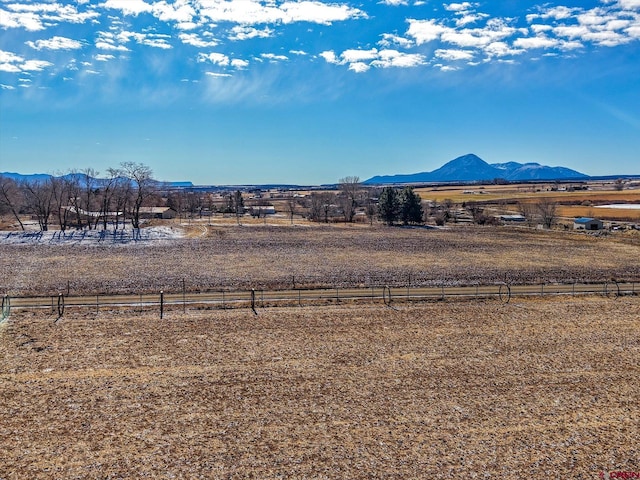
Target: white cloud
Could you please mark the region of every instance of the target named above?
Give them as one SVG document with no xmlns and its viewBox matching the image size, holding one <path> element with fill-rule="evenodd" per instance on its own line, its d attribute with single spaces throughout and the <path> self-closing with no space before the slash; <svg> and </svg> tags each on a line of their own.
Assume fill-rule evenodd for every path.
<svg viewBox="0 0 640 480">
<path fill-rule="evenodd" d="M 409 27 L 406 34 L 413 37 L 418 45 L 430 42 L 439 39 L 442 34 L 452 30 L 448 27 L 446 27 L 438 23 L 434 20 L 424 20 L 408 19 Z"/>
<path fill-rule="evenodd" d="M 466 13 L 462 15 L 456 21 L 456 26 L 461 27 L 470 24 L 475 23 L 489 16 L 488 14 L 470 13 Z"/>
<path fill-rule="evenodd" d="M 10 85 L 2 84 L 0 84 L 0 89 L 5 90 L 15 90 L 15 87 Z M 0 71 L 1 69 L 1 64 L 0 66 Z"/>
<path fill-rule="evenodd" d="M 93 10 L 88 10 L 84 12 L 79 12 L 74 5 L 66 5 L 55 2 L 49 3 L 22 3 L 15 2 L 6 4 L 7 11 L 0 9 L 0 26 L 6 28 L 24 28 L 29 31 L 35 31 L 42 30 L 49 26 L 56 25 L 61 22 L 78 23 L 83 23 L 88 20 L 97 18 L 100 14 Z"/>
<path fill-rule="evenodd" d="M 447 5 L 446 3 L 444 6 L 445 10 L 456 12 L 459 12 L 466 11 L 475 7 L 478 4 L 472 4 L 469 2 L 463 2 L 461 3 L 452 3 Z"/>
<path fill-rule="evenodd" d="M 356 62 L 349 65 L 348 69 L 353 71 L 357 73 L 363 73 L 369 70 L 371 67 L 367 64 L 363 62 Z"/>
<path fill-rule="evenodd" d="M 640 9 L 640 0 L 618 0 L 617 4 L 619 4 L 621 8 L 626 9 L 632 10 L 635 9 Z"/>
<path fill-rule="evenodd" d="M 129 50 L 126 46 L 120 45 L 115 45 L 114 43 L 102 40 L 98 40 L 95 44 L 96 48 L 103 50 L 118 51 L 129 51 Z"/>
<path fill-rule="evenodd" d="M 408 5 L 408 4 L 407 0 L 382 0 L 381 3 L 385 5 L 392 6 Z"/>
<path fill-rule="evenodd" d="M 410 54 L 391 49 L 384 49 L 379 51 L 374 48 L 367 50 L 350 49 L 344 51 L 339 57 L 332 51 L 323 52 L 321 56 L 329 63 L 340 65 L 349 65 L 348 69 L 358 73 L 362 73 L 368 70 L 372 67 L 385 68 L 397 67 L 398 68 L 405 68 L 418 66 L 426 63 L 425 57 L 421 54 L 414 53 Z"/>
<path fill-rule="evenodd" d="M 269 60 L 273 62 L 280 61 L 285 61 L 289 60 L 287 56 L 282 55 L 278 55 L 270 53 L 264 53 L 266 54 L 261 54 L 261 57 L 265 59 Z"/>
<path fill-rule="evenodd" d="M 201 48 L 214 47 L 220 43 L 216 39 L 211 40 L 205 40 L 201 38 L 198 34 L 193 33 L 193 34 L 182 33 L 178 35 L 178 36 L 181 41 L 186 44 Z"/>
<path fill-rule="evenodd" d="M 213 52 L 208 54 L 200 53 L 198 56 L 198 62 L 210 62 L 216 65 L 224 66 L 228 66 L 230 64 L 230 60 L 228 56 L 221 53 Z"/>
<path fill-rule="evenodd" d="M 231 34 L 228 38 L 231 40 L 245 40 L 255 38 L 268 38 L 274 36 L 274 31 L 266 26 L 264 29 L 259 30 L 253 27 L 247 26 L 236 26 L 231 29 Z"/>
<path fill-rule="evenodd" d="M 0 8 L 0 27 L 5 28 L 23 28 L 29 31 L 35 31 L 44 30 L 44 26 L 40 18 L 36 14 L 27 12 L 23 13 L 19 13 L 6 11 Z"/>
<path fill-rule="evenodd" d="M 517 38 L 513 43 L 514 47 L 525 49 L 523 50 L 546 48 L 550 48 L 554 47 L 558 45 L 558 41 L 550 38 L 540 36 L 538 37 Z"/>
<path fill-rule="evenodd" d="M 0 62 L 0 71 L 2 71 L 10 73 L 19 73 L 22 71 L 17 65 L 10 63 L 6 63 Z"/>
<path fill-rule="evenodd" d="M 327 63 L 336 64 L 340 63 L 334 51 L 324 51 L 319 54 L 320 57 L 324 58 Z"/>
<path fill-rule="evenodd" d="M 55 36 L 50 39 L 46 40 L 29 41 L 25 42 L 25 44 L 36 50 L 46 49 L 51 50 L 71 50 L 83 48 L 83 44 L 79 41 L 64 37 Z"/>
<path fill-rule="evenodd" d="M 223 73 L 209 72 L 208 71 L 204 73 L 207 75 L 216 78 L 225 78 L 232 77 L 232 75 L 227 73 Z"/>
<path fill-rule="evenodd" d="M 117 9 L 122 11 L 126 15 L 132 15 L 136 16 L 142 13 L 151 13 L 153 9 L 152 5 L 148 4 L 143 0 L 107 0 L 102 6 L 109 9 Z"/>
<path fill-rule="evenodd" d="M 97 61 L 103 61 L 103 62 L 111 60 L 115 58 L 115 56 L 108 54 L 96 54 L 93 58 Z"/>
<path fill-rule="evenodd" d="M 165 0 L 152 4 L 152 12 L 160 21 L 174 21 L 183 24 L 191 22 L 196 13 L 192 6 L 191 6 L 187 0 L 177 0 L 172 4 L 168 4 Z"/>
<path fill-rule="evenodd" d="M 247 68 L 249 66 L 249 62 L 245 60 L 239 59 L 232 59 L 230 63 L 232 67 L 237 69 L 240 70 Z"/>
<path fill-rule="evenodd" d="M 483 51 L 489 58 L 496 57 L 513 56 L 518 55 L 524 52 L 524 50 L 511 47 L 508 43 L 499 41 L 497 42 L 493 42 L 487 45 L 483 49 Z"/>
<path fill-rule="evenodd" d="M 43 70 L 48 67 L 53 66 L 53 64 L 47 61 L 35 60 L 28 60 L 23 63 L 20 67 L 23 71 L 34 71 L 38 72 Z"/>
<path fill-rule="evenodd" d="M 403 48 L 408 48 L 412 47 L 415 43 L 411 40 L 394 34 L 382 33 L 382 39 L 377 43 L 381 46 L 386 47 L 390 47 L 395 45 L 399 46 Z"/>
<path fill-rule="evenodd" d="M 286 1 L 278 5 L 273 1 L 262 2 L 255 0 L 198 0 L 200 15 L 214 22 L 230 22 L 245 25 L 280 23 L 308 22 L 328 25 L 333 22 L 349 20 L 355 18 L 366 18 L 366 14 L 362 11 L 344 4 L 329 4 L 318 1 Z"/>
<path fill-rule="evenodd" d="M 11 52 L 0 50 L 0 63 L 13 63 L 22 62 L 24 61 L 23 57 L 21 57 Z"/>
<path fill-rule="evenodd" d="M 449 49 L 437 49 L 434 53 L 437 58 L 445 60 L 459 61 L 460 60 L 471 60 L 474 56 L 473 52 L 467 50 Z"/>
<path fill-rule="evenodd" d="M 159 34 L 145 33 L 141 33 L 129 31 L 121 31 L 115 38 L 121 43 L 128 43 L 132 38 L 139 44 L 164 49 L 169 49 L 174 47 L 168 42 L 168 36 Z"/>
<path fill-rule="evenodd" d="M 369 50 L 362 50 L 352 49 L 346 50 L 342 53 L 341 57 L 343 62 L 347 63 L 351 63 L 365 61 L 370 61 L 376 59 L 378 56 L 378 49 L 373 48 Z"/>
<path fill-rule="evenodd" d="M 286 13 L 282 21 L 286 23 L 295 22 L 310 22 L 328 25 L 337 21 L 345 21 L 352 18 L 361 18 L 366 17 L 365 13 L 358 9 L 352 8 L 346 5 L 331 4 L 327 4 L 317 1 L 292 1 L 283 3 L 280 8 Z"/>
<path fill-rule="evenodd" d="M 53 65 L 53 64 L 47 61 L 37 60 L 26 60 L 22 57 L 11 52 L 0 50 L 0 71 L 11 73 L 32 72 L 39 72 Z"/>
<path fill-rule="evenodd" d="M 426 60 L 424 56 L 420 54 L 410 54 L 397 51 L 397 50 L 386 49 L 379 52 L 379 58 L 371 63 L 373 66 L 383 68 L 389 68 L 393 67 L 400 68 L 407 68 L 414 67 L 426 64 Z"/>
</svg>

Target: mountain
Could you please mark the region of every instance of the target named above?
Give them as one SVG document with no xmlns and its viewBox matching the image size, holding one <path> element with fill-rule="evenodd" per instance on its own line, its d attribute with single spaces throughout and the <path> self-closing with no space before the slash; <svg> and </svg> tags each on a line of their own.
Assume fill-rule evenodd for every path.
<svg viewBox="0 0 640 480">
<path fill-rule="evenodd" d="M 439 168 L 430 172 L 425 172 L 410 174 L 375 176 L 362 183 L 369 184 L 410 183 L 445 182 L 465 182 L 488 181 L 500 178 L 510 181 L 588 179 L 587 175 L 565 167 L 552 167 L 541 165 L 537 163 L 529 163 L 523 164 L 515 162 L 496 164 L 490 164 L 474 154 L 468 154 L 450 161 Z"/>
<path fill-rule="evenodd" d="M 58 177 L 48 174 L 22 174 L 11 172 L 0 172 L 0 176 L 7 178 L 10 178 L 17 182 L 27 181 L 28 182 L 42 182 L 47 180 L 52 177 L 67 180 L 77 180 L 82 187 L 86 186 L 88 180 L 87 175 L 80 173 L 71 173 Z M 192 182 L 188 181 L 181 182 L 157 182 L 159 186 L 171 188 L 189 188 L 194 186 Z M 97 178 L 93 178 L 95 185 L 100 186 L 106 183 L 106 179 Z"/>
</svg>

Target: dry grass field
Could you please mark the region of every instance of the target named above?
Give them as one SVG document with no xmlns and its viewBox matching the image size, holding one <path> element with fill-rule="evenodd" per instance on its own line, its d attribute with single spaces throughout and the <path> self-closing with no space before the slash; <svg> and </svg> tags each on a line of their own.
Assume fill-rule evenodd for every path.
<svg viewBox="0 0 640 480">
<path fill-rule="evenodd" d="M 506 306 L 496 301 L 437 302 L 398 306 L 394 309 L 373 305 L 260 310 L 258 317 L 245 310 L 172 313 L 164 320 L 123 311 L 68 315 L 57 321 L 40 312 L 18 312 L 0 328 L 0 477 L 4 480 L 66 478 L 393 478 L 598 479 L 601 472 L 640 472 L 640 304 L 637 297 L 607 298 L 516 299 Z"/>
<path fill-rule="evenodd" d="M 391 308 L 373 303 L 259 309 L 256 316 L 249 309 L 170 311 L 159 321 L 157 311 L 101 310 L 97 313 L 70 309 L 58 320 L 46 310 L 13 310 L 0 331 L 0 479 L 169 478 L 501 478 L 599 478 L 601 472 L 640 472 L 640 303 L 637 296 L 516 298 L 505 306 L 496 299 L 400 303 Z M 183 239 L 115 245 L 76 244 L 0 244 L 0 295 L 48 295 L 69 289 L 71 294 L 180 291 L 183 278 L 188 291 L 261 287 L 368 284 L 374 283 L 448 285 L 510 281 L 514 283 L 621 280 L 639 281 L 640 236 L 633 232 L 597 236 L 567 232 L 543 232 L 516 228 L 470 227 L 441 229 L 371 227 L 364 225 L 253 225 L 190 225 Z"/>
<path fill-rule="evenodd" d="M 455 227 L 444 229 L 370 227 L 366 225 L 263 226 L 265 225 L 191 226 L 192 238 L 177 239 L 171 243 L 142 242 L 138 244 L 112 245 L 54 244 L 0 245 L 0 294 L 21 295 L 52 295 L 69 290 L 71 294 L 141 293 L 181 291 L 183 278 L 188 291 L 245 288 L 273 288 L 297 286 L 370 284 L 413 285 L 449 285 L 502 282 L 522 283 L 620 280 L 637 281 L 640 277 L 640 232 L 632 231 L 613 235 L 597 236 L 571 232 L 547 232 L 509 227 Z"/>
</svg>

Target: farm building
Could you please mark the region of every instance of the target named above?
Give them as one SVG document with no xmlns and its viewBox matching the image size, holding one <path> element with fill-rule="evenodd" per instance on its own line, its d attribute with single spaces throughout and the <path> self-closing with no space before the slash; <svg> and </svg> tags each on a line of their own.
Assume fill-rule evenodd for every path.
<svg viewBox="0 0 640 480">
<path fill-rule="evenodd" d="M 581 217 L 574 220 L 574 229 L 587 230 L 591 231 L 600 230 L 603 228 L 603 221 L 593 218 L 585 217 Z"/>
<path fill-rule="evenodd" d="M 160 219 L 172 219 L 176 217 L 176 211 L 171 208 L 167 207 L 140 207 L 140 217 L 149 219 L 153 218 Z"/>
<path fill-rule="evenodd" d="M 514 214 L 510 215 L 500 215 L 500 219 L 502 222 L 509 223 L 521 223 L 526 221 L 526 218 L 522 215 L 517 214 Z"/>
</svg>

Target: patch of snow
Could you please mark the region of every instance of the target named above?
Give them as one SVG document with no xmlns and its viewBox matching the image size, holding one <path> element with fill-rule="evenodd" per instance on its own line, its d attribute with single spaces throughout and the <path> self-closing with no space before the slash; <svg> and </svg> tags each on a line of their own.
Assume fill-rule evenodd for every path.
<svg viewBox="0 0 640 480">
<path fill-rule="evenodd" d="M 162 226 L 138 229 L 100 230 L 68 230 L 64 232 L 57 230 L 43 232 L 39 231 L 0 231 L 0 244 L 21 245 L 31 245 L 35 244 L 44 245 L 107 245 L 150 244 L 167 243 L 185 236 L 184 231 L 178 228 Z"/>
<path fill-rule="evenodd" d="M 640 204 L 611 204 L 607 205 L 599 205 L 594 207 L 597 208 L 601 208 L 620 209 L 626 209 L 633 210 L 640 209 Z"/>
</svg>

